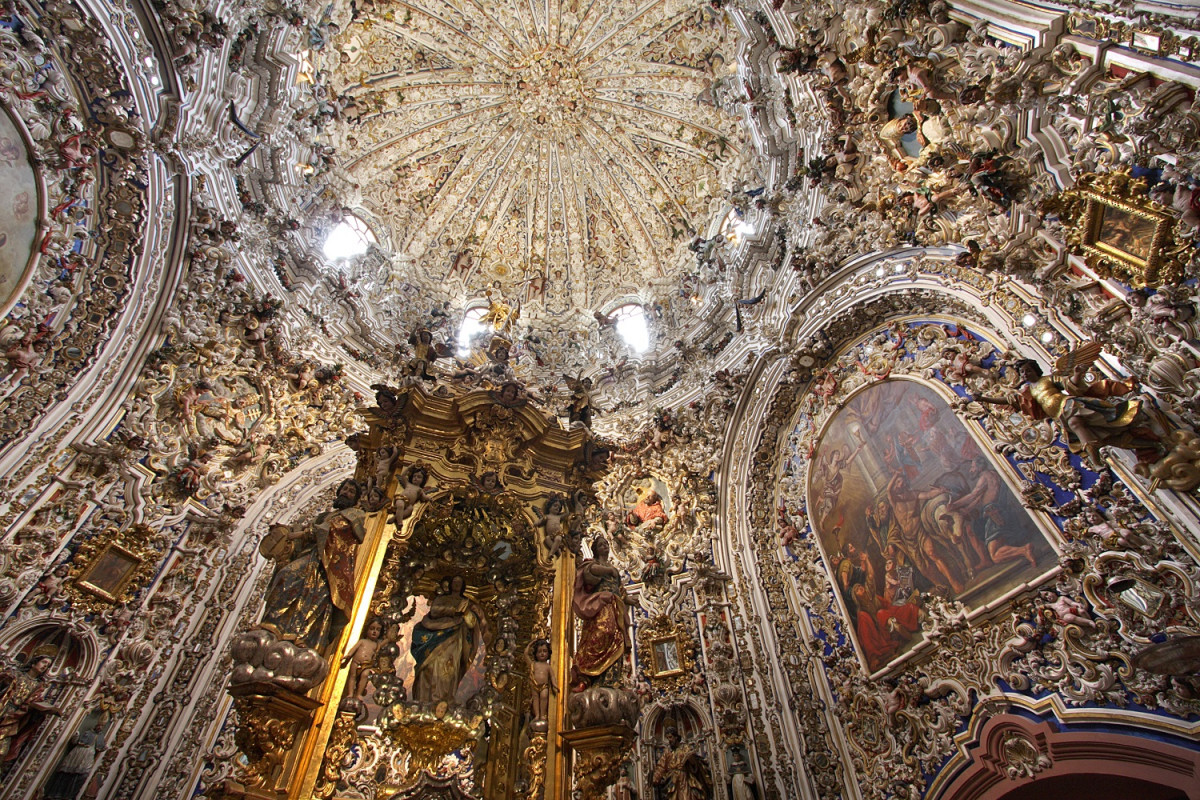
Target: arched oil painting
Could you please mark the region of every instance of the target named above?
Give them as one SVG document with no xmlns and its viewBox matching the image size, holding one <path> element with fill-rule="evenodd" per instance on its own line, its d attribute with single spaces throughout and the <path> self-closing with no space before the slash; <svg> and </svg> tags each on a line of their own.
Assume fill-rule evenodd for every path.
<svg viewBox="0 0 1200 800">
<path fill-rule="evenodd" d="M 980 447 L 942 397 L 926 384 L 908 380 L 889 380 L 874 384 L 857 393 L 832 417 L 821 438 L 809 472 L 809 508 L 813 526 L 833 575 L 863 658 L 873 672 L 917 645 L 923 636 L 919 594 L 932 591 L 960 601 L 971 610 L 979 609 L 1044 574 L 1055 562 L 1055 554 L 1041 528 L 1026 511 L 993 460 Z"/>
<path fill-rule="evenodd" d="M 37 230 L 38 194 L 36 177 L 29 161 L 29 155 L 24 141 L 6 110 L 0 107 L 0 310 L 7 307 L 13 295 L 22 286 L 33 249 Z"/>
</svg>

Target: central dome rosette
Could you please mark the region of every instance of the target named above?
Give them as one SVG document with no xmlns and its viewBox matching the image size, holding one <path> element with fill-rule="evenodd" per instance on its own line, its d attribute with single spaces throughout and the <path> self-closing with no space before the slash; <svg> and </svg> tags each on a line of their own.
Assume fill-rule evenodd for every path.
<svg viewBox="0 0 1200 800">
<path fill-rule="evenodd" d="M 589 79 L 575 55 L 562 46 L 554 45 L 524 56 L 512 65 L 507 85 L 509 101 L 513 104 L 516 115 L 526 129 L 536 135 L 574 134 L 580 125 L 587 120 L 596 94 L 596 82 Z"/>
<path fill-rule="evenodd" d="M 725 22 L 710 6 L 680 0 L 645 3 L 493 2 L 420 0 L 413 3 L 359 3 L 360 12 L 336 40 L 333 88 L 353 99 L 334 138 L 367 212 L 385 226 L 405 281 L 458 300 L 480 296 L 488 287 L 533 316 L 590 312 L 629 296 L 671 297 L 680 273 L 695 266 L 687 245 L 721 210 L 742 148 L 735 119 L 718 105 L 742 90 L 721 52 Z M 384 281 L 371 301 L 385 308 L 390 300 Z"/>
</svg>

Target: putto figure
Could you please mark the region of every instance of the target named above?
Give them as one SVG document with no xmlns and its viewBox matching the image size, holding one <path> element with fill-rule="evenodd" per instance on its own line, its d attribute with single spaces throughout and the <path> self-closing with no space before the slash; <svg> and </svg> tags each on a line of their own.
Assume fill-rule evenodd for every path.
<svg viewBox="0 0 1200 800">
<path fill-rule="evenodd" d="M 530 723 L 531 730 L 539 733 L 547 730 L 551 694 L 557 694 L 559 690 L 554 678 L 551 662 L 551 647 L 548 639 L 538 639 L 530 643 L 525 650 L 525 654 L 530 664 L 530 687 L 532 719 Z"/>
</svg>

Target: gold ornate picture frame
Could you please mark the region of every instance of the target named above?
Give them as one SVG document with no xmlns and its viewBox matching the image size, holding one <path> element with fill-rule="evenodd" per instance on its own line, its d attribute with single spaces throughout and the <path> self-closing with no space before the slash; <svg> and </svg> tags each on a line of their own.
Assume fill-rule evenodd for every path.
<svg viewBox="0 0 1200 800">
<path fill-rule="evenodd" d="M 1137 288 L 1161 286 L 1182 280 L 1190 251 L 1188 242 L 1178 237 L 1178 220 L 1173 211 L 1150 200 L 1145 179 L 1132 177 L 1127 171 L 1105 174 L 1088 174 L 1081 177 L 1076 186 L 1048 202 L 1045 210 L 1061 215 L 1068 246 L 1102 277 L 1116 279 Z"/>
<path fill-rule="evenodd" d="M 690 680 L 693 667 L 694 642 L 683 629 L 666 616 L 659 616 L 640 626 L 637 634 L 640 661 L 646 676 L 652 683 L 670 689 L 678 688 Z"/>
<path fill-rule="evenodd" d="M 119 544 L 107 543 L 83 570 L 76 582 L 79 588 L 111 603 L 116 603 L 137 573 L 139 567 L 143 561 L 137 554 Z"/>
<path fill-rule="evenodd" d="M 80 606 L 96 611 L 108 605 L 117 605 L 131 600 L 134 594 L 150 583 L 157 560 L 150 544 L 153 533 L 147 526 L 136 525 L 127 530 L 108 529 L 82 543 L 73 558 L 72 575 L 68 585 Z"/>
</svg>

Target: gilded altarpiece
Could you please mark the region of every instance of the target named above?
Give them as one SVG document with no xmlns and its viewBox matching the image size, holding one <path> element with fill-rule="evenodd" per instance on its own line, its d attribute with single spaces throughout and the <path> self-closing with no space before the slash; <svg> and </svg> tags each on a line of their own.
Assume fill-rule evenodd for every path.
<svg viewBox="0 0 1200 800">
<path fill-rule="evenodd" d="M 551 609 L 552 568 L 538 565 L 533 536 L 515 500 L 469 493 L 447 497 L 426 507 L 419 520 L 387 546 L 361 638 L 349 658 L 351 669 L 339 706 L 343 713 L 354 714 L 358 735 L 345 754 L 335 797 L 383 798 L 411 783 L 422 772 L 468 776 L 476 795 L 498 799 L 529 791 L 530 775 L 519 759 L 530 742 L 521 725 L 528 699 L 521 646 L 544 633 Z"/>
<path fill-rule="evenodd" d="M 355 477 L 340 484 L 333 510 L 318 516 L 310 537 L 303 526 L 273 525 L 259 550 L 281 564 L 269 589 L 263 622 L 240 635 L 231 690 L 239 715 L 238 744 L 250 764 L 216 796 L 266 798 L 294 796 L 364 800 L 450 794 L 484 800 L 517 797 L 562 797 L 570 793 L 572 761 L 559 735 L 567 729 L 566 676 L 572 650 L 571 603 L 575 555 L 591 502 L 592 483 L 604 474 L 607 453 L 582 426 L 565 428 L 537 408 L 518 384 L 470 392 L 376 386 L 376 405 L 365 412 L 370 428 L 347 441 L 359 453 Z M 297 637 L 294 593 L 282 591 L 293 574 L 311 575 L 308 604 L 346 622 L 326 636 Z M 330 551 L 335 531 L 358 535 L 358 546 Z M 290 672 L 269 665 L 271 652 L 287 653 Z M 302 549 L 314 537 L 317 550 Z"/>
</svg>

